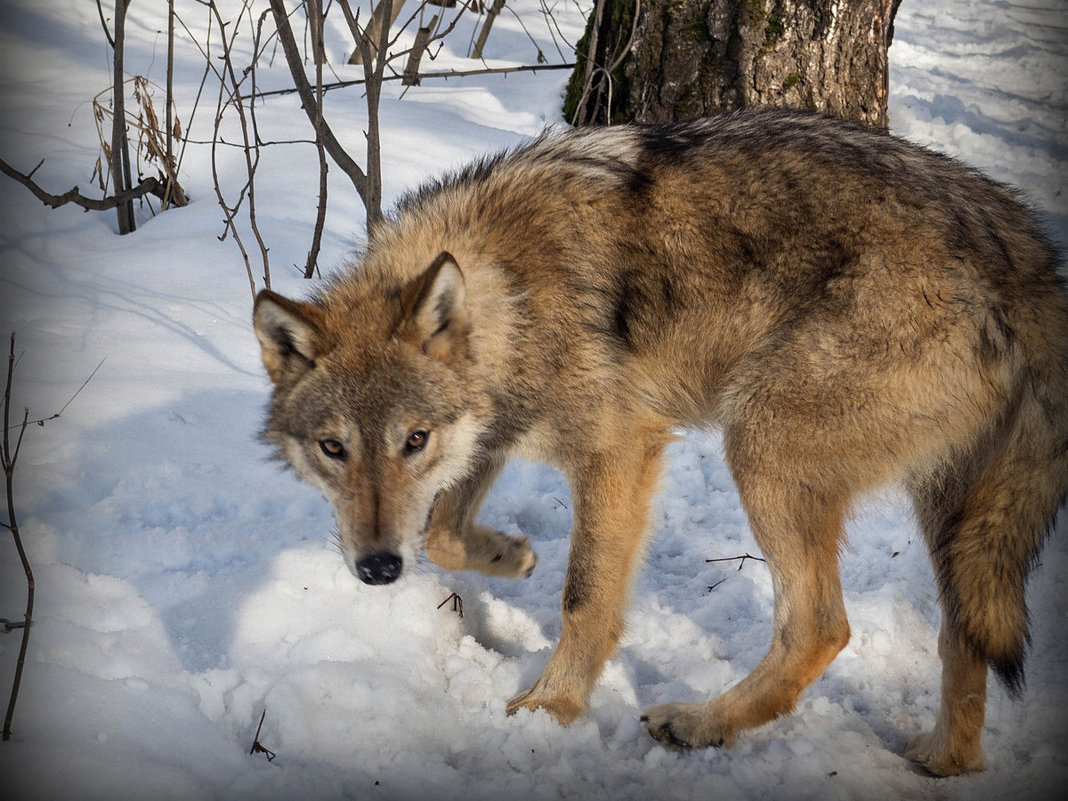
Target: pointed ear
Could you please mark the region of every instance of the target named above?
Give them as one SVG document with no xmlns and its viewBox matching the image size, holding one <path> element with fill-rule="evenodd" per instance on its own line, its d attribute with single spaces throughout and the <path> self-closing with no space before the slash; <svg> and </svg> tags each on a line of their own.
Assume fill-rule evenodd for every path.
<svg viewBox="0 0 1068 801">
<path fill-rule="evenodd" d="M 466 354 L 469 321 L 466 304 L 464 277 L 454 258 L 447 252 L 442 252 L 425 272 L 403 289 L 402 298 L 406 312 L 405 338 L 422 348 L 423 352 L 446 363 Z"/>
<path fill-rule="evenodd" d="M 263 290 L 256 297 L 253 315 L 254 328 L 261 345 L 263 361 L 268 374 L 276 386 L 291 383 L 315 365 L 316 358 L 324 352 L 324 337 L 322 331 L 322 310 L 314 304 L 293 301 L 268 290 Z"/>
</svg>

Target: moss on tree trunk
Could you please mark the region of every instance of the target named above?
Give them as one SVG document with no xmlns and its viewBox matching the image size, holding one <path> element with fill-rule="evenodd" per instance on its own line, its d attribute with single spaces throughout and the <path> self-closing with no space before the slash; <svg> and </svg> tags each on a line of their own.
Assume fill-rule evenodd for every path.
<svg viewBox="0 0 1068 801">
<path fill-rule="evenodd" d="M 888 49 L 893 34 L 893 18 L 900 0 L 637 0 L 600 0 L 578 45 L 578 62 L 565 95 L 565 117 L 576 125 L 626 122 L 666 122 L 708 115 L 734 108 L 761 105 L 806 108 L 883 127 L 887 124 Z"/>
</svg>

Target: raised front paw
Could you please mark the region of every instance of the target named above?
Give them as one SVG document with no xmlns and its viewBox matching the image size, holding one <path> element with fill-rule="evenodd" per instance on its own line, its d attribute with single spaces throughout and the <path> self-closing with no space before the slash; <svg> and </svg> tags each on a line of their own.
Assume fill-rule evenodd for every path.
<svg viewBox="0 0 1068 801">
<path fill-rule="evenodd" d="M 640 719 L 651 736 L 663 745 L 673 748 L 686 749 L 713 746 L 728 746 L 733 742 L 734 734 L 721 724 L 708 704 L 695 704 L 672 703 L 648 709 Z"/>
<path fill-rule="evenodd" d="M 470 548 L 467 567 L 489 575 L 510 578 L 525 578 L 531 575 L 537 564 L 537 555 L 530 546 L 526 536 L 513 537 L 487 528 L 479 527 L 469 535 Z"/>
<path fill-rule="evenodd" d="M 432 561 L 447 570 L 475 570 L 489 575 L 508 578 L 525 578 L 532 573 L 537 563 L 537 557 L 525 536 L 513 537 L 481 525 L 470 525 L 461 536 L 445 526 L 430 529 L 426 545 L 426 553 Z"/>
</svg>

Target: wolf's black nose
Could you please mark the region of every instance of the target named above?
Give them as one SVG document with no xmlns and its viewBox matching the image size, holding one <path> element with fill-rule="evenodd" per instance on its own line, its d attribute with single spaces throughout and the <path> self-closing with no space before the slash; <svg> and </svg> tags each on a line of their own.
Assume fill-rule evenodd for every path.
<svg viewBox="0 0 1068 801">
<path fill-rule="evenodd" d="M 356 563 L 356 573 L 360 580 L 368 584 L 375 585 L 390 584 L 401 575 L 403 563 L 401 557 L 388 552 L 378 552 L 365 557 Z"/>
</svg>

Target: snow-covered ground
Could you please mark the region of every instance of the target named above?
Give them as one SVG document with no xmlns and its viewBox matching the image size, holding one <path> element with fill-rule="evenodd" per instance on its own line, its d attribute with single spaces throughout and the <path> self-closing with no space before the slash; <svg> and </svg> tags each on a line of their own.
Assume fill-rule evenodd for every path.
<svg viewBox="0 0 1068 801">
<path fill-rule="evenodd" d="M 790 716 L 745 736 L 733 749 L 674 754 L 641 732 L 637 715 L 650 704 L 707 697 L 743 677 L 762 655 L 770 634 L 771 582 L 763 563 L 705 561 L 757 552 L 714 436 L 693 435 L 672 447 L 647 562 L 634 591 L 627 637 L 592 695 L 589 715 L 563 729 L 542 713 L 505 717 L 503 701 L 536 678 L 556 638 L 570 515 L 568 490 L 558 472 L 522 462 L 507 469 L 484 507 L 484 520 L 505 531 L 531 533 L 541 558 L 535 575 L 521 583 L 445 573 L 427 563 L 397 587 L 358 585 L 332 547 L 330 510 L 317 494 L 271 463 L 256 436 L 268 390 L 249 322 L 251 295 L 238 250 L 222 233 L 206 145 L 189 145 L 181 174 L 194 203 L 155 217 L 142 209 L 136 234 L 118 237 L 113 214 L 46 209 L 10 179 L 0 179 L 0 332 L 18 329 L 15 406 L 44 417 L 58 410 L 102 359 L 104 365 L 58 420 L 28 430 L 15 475 L 17 511 L 37 580 L 37 610 L 12 742 L 0 744 L 0 788 L 8 799 L 744 799 L 995 799 L 1047 797 L 1068 782 L 1068 644 L 1065 640 L 1068 515 L 1063 515 L 1028 588 L 1034 636 L 1024 699 L 1013 703 L 992 680 L 984 740 L 991 768 L 983 775 L 936 780 L 915 773 L 901 754 L 910 734 L 931 727 L 938 700 L 937 599 L 924 547 L 894 491 L 867 502 L 852 523 L 842 569 L 853 640 Z M 890 100 L 892 128 L 1021 186 L 1048 218 L 1054 237 L 1068 243 L 1068 86 L 1068 4 L 1063 0 L 905 0 L 897 18 Z M 34 178 L 57 193 L 79 183 L 87 193 L 98 148 L 88 100 L 109 85 L 109 56 L 93 2 L 7 0 L 0 12 L 0 156 L 25 171 L 46 158 Z M 387 201 L 426 177 L 557 124 L 565 71 L 430 82 L 407 91 L 390 83 L 382 107 Z M 269 247 L 275 289 L 299 296 L 309 288 L 296 274 L 309 245 L 317 188 L 314 148 L 293 143 L 267 148 L 259 170 L 258 217 Z M 127 70 L 164 82 L 164 3 L 137 2 L 129 10 Z M 362 235 L 363 209 L 334 169 L 322 265 L 336 270 Z M 187 122 L 202 70 L 201 56 L 180 31 L 178 70 L 179 113 L 193 138 L 209 138 L 216 86 L 210 78 L 196 119 Z M 504 13 L 494 27 L 486 55 L 493 64 L 532 63 L 537 52 L 513 15 Z M 308 122 L 291 95 L 272 99 L 258 110 L 264 139 L 306 139 Z M 329 95 L 328 117 L 354 153 L 363 146 L 363 99 L 350 90 Z M 0 617 L 21 617 L 25 582 L 7 534 L 0 538 Z M 534 0 L 510 1 L 550 60 L 558 57 Z M 18 647 L 18 633 L 0 635 L 0 697 L 5 705 Z M 469 20 L 431 68 L 460 65 L 473 28 Z M 203 40 L 208 12 L 192 0 L 177 0 L 184 21 Z M 571 0 L 559 0 L 559 28 L 574 41 L 582 22 Z M 222 154 L 222 176 L 235 195 L 244 164 L 236 150 Z M 348 43 L 336 24 L 327 38 L 332 64 L 343 64 Z M 267 88 L 287 83 L 280 53 L 259 78 Z M 248 754 L 262 711 L 267 710 L 260 740 L 277 758 Z M 464 617 L 441 603 L 454 592 L 462 596 Z"/>
</svg>

